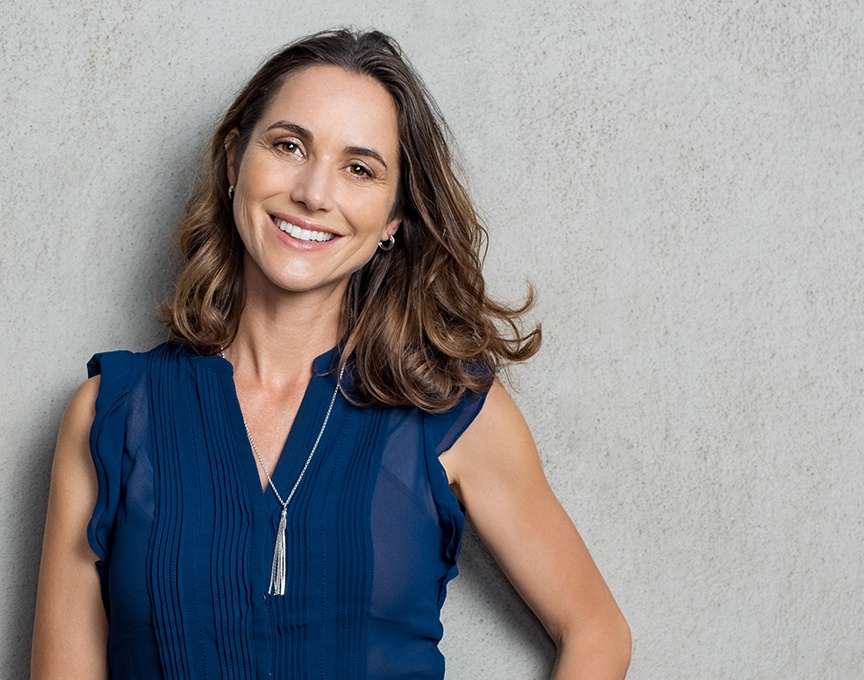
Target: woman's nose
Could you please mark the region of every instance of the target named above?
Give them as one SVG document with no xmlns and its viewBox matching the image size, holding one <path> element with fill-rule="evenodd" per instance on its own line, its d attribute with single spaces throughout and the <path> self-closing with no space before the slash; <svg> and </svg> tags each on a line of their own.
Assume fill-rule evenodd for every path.
<svg viewBox="0 0 864 680">
<path fill-rule="evenodd" d="M 295 177 L 295 182 L 290 194 L 292 200 L 303 205 L 311 212 L 322 210 L 328 210 L 332 207 L 333 199 L 333 179 L 329 170 L 325 163 L 309 160 Z"/>
</svg>

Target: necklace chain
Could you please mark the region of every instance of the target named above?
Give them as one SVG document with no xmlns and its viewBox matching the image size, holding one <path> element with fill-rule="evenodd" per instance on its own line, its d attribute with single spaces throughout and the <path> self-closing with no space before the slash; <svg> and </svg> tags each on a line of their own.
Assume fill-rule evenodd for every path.
<svg viewBox="0 0 864 680">
<path fill-rule="evenodd" d="M 344 364 L 340 371 L 322 424 L 314 443 L 290 492 L 284 500 L 277 489 L 273 480 L 265 465 L 262 457 L 249 431 L 248 424 L 241 408 L 241 417 L 243 421 L 245 431 L 253 452 L 266 478 L 282 509 L 276 539 L 269 592 L 272 595 L 284 595 L 286 575 L 285 562 L 285 539 L 287 508 L 306 473 L 321 440 L 330 418 L 341 384 L 345 369 Z M 223 349 L 220 353 L 221 357 L 227 361 Z"/>
<path fill-rule="evenodd" d="M 266 478 L 280 505 L 285 509 L 291 501 L 308 468 L 320 442 L 329 420 L 340 386 L 344 371 L 344 366 L 339 374 L 336 387 L 333 392 L 321 427 L 308 456 L 288 496 L 283 500 L 265 465 L 258 449 L 250 433 L 245 417 L 241 412 L 245 430 L 252 449 Z"/>
</svg>

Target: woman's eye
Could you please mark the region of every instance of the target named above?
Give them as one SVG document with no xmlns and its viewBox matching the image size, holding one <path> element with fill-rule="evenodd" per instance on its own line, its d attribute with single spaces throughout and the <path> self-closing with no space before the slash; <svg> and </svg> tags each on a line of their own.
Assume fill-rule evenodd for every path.
<svg viewBox="0 0 864 680">
<path fill-rule="evenodd" d="M 275 147 L 279 150 L 285 153 L 292 154 L 299 152 L 299 146 L 295 142 L 289 141 L 280 141 L 275 143 Z"/>
<path fill-rule="evenodd" d="M 348 166 L 349 174 L 360 176 L 371 176 L 371 172 L 364 166 L 360 164 L 352 164 Z"/>
</svg>

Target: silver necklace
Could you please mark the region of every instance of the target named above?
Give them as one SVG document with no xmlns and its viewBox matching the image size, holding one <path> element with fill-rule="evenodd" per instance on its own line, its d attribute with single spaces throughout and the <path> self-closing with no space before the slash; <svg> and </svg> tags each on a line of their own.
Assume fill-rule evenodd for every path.
<svg viewBox="0 0 864 680">
<path fill-rule="evenodd" d="M 280 519 L 277 531 L 268 594 L 283 596 L 285 592 L 286 578 L 286 542 L 287 508 L 304 476 L 318 447 L 329 420 L 341 383 L 345 368 L 344 364 L 339 373 L 336 386 L 331 397 L 324 420 L 309 454 L 289 494 L 284 500 L 277 489 L 265 465 L 258 449 L 250 434 L 247 422 L 241 410 L 241 416 L 247 436 L 254 454 L 265 476 L 281 507 Z M 219 354 L 227 361 L 223 350 Z"/>
</svg>

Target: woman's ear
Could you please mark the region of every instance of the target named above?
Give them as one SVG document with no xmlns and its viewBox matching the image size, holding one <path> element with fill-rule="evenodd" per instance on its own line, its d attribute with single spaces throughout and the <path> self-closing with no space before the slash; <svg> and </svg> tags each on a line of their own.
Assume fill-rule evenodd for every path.
<svg viewBox="0 0 864 680">
<path fill-rule="evenodd" d="M 381 240 L 385 241 L 396 234 L 401 225 L 402 218 L 400 214 L 400 216 L 394 218 L 388 223 L 383 232 Z"/>
<path fill-rule="evenodd" d="M 237 140 L 239 136 L 239 131 L 235 128 L 228 133 L 223 144 L 226 154 L 226 168 L 229 184 L 235 185 L 237 176 L 236 167 L 236 154 Z"/>
</svg>

